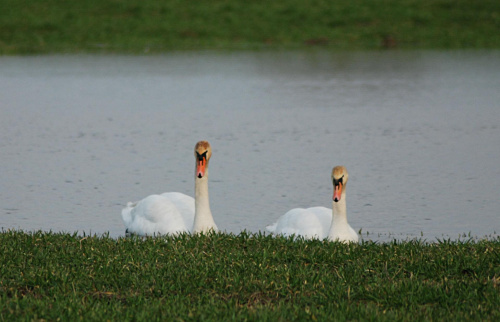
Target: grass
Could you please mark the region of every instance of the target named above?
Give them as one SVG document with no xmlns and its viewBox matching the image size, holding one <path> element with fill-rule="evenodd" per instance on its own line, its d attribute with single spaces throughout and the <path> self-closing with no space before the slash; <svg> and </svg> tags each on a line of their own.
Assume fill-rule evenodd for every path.
<svg viewBox="0 0 500 322">
<path fill-rule="evenodd" d="M 337 49 L 409 48 L 413 49 L 500 48 L 500 2 L 496 0 L 350 0 L 290 0 L 286 1 L 240 0 L 187 1 L 171 0 L 99 0 L 77 1 L 55 0 L 3 0 L 0 6 L 0 54 L 8 54 L 96 52 L 128 52 L 132 53 L 159 52 L 171 50 L 200 49 L 297 48 L 316 46 Z"/>
<path fill-rule="evenodd" d="M 213 320 L 412 320 L 498 320 L 500 316 L 500 239 L 476 241 L 442 241 L 430 244 L 417 241 L 378 244 L 366 241 L 359 245 L 347 245 L 331 242 L 294 240 L 244 232 L 239 235 L 221 234 L 140 239 L 136 238 L 81 237 L 75 234 L 5 231 L 0 234 L 0 320 Z"/>
</svg>

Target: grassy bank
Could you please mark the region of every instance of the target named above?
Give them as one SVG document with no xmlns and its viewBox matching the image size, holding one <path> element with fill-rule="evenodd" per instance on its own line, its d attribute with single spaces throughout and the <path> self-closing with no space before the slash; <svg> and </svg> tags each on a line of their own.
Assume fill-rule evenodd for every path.
<svg viewBox="0 0 500 322">
<path fill-rule="evenodd" d="M 91 52 L 98 51 L 139 53 L 152 51 L 157 52 L 176 49 L 239 48 L 292 48 L 312 46 L 321 46 L 337 49 L 371 49 L 392 47 L 407 48 L 500 48 L 500 2 L 496 0 L 429 0 L 425 1 L 407 0 L 299 0 L 279 1 L 215 0 L 211 1 L 145 0 L 99 0 L 77 1 L 53 0 L 40 1 L 32 0 L 3 0 L 0 9 L 0 54 L 16 54 L 62 52 Z"/>
<path fill-rule="evenodd" d="M 430 244 L 415 242 L 349 245 L 316 241 L 292 241 L 288 239 L 246 234 L 237 235 L 185 236 L 165 239 L 114 239 L 103 237 L 79 237 L 75 235 L 8 231 L 0 234 L 0 320 L 62 319 L 67 320 L 140 320 L 161 319 L 264 320 L 316 319 L 427 320 L 441 319 L 452 320 L 499 320 L 500 313 L 500 240 L 472 242 L 445 242 Z"/>
</svg>

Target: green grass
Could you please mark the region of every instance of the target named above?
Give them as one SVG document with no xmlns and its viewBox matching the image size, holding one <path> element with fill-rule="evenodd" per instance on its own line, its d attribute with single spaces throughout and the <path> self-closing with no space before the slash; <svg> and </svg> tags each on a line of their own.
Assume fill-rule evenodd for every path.
<svg viewBox="0 0 500 322">
<path fill-rule="evenodd" d="M 458 48 L 500 48 L 500 2 L 496 0 L 325 0 L 290 0 L 286 1 L 240 0 L 185 1 L 175 0 L 94 0 L 78 1 L 56 0 L 2 0 L 0 7 L 0 54 L 52 53 L 57 52 L 160 52 L 169 50 L 204 49 L 291 48 L 314 46 L 321 46 L 334 49 L 373 49 L 390 47 L 420 49 L 437 48 L 443 49 Z"/>
<path fill-rule="evenodd" d="M 347 245 L 331 242 L 294 240 L 255 234 L 221 234 L 194 236 L 183 235 L 173 238 L 133 238 L 83 237 L 75 235 L 35 232 L 3 231 L 0 236 L 0 321 L 23 320 L 177 320 L 327 320 L 500 320 L 500 239 L 462 242 L 443 241 L 431 244 L 416 241 L 379 244 L 368 242 L 357 245 Z"/>
</svg>

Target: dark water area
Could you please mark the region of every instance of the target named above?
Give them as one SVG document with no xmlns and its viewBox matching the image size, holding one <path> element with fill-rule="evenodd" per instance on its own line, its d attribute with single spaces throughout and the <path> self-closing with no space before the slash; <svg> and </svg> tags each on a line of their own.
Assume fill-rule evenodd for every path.
<svg viewBox="0 0 500 322">
<path fill-rule="evenodd" d="M 150 194 L 174 191 L 194 195 L 194 144 L 202 138 L 210 141 L 213 148 L 209 183 L 212 212 L 219 228 L 231 232 L 262 230 L 292 207 L 331 206 L 332 188 L 330 176 L 331 167 L 341 164 L 346 166 L 350 174 L 347 196 L 349 223 L 367 239 L 386 241 L 391 239 L 493 237 L 500 233 L 500 51 L 436 51 L 318 52 L 186 52 L 152 56 L 115 56 L 111 55 L 0 57 L 0 228 L 8 229 L 38 230 L 123 235 L 125 230 L 119 213 L 126 202 L 139 200 Z"/>
</svg>

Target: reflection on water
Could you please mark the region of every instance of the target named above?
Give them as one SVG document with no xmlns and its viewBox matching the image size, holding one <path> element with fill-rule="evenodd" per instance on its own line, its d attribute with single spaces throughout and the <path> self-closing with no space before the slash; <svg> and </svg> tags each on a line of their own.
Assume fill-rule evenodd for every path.
<svg viewBox="0 0 500 322">
<path fill-rule="evenodd" d="M 351 226 L 362 231 L 363 238 L 381 240 L 416 238 L 457 238 L 461 234 L 497 236 L 500 229 L 499 210 L 500 110 L 500 51 L 429 52 L 423 51 L 341 53 L 299 52 L 192 52 L 153 56 L 76 56 L 0 57 L 0 146 L 1 152 L 0 227 L 60 231 L 110 232 L 111 236 L 124 235 L 120 212 L 123 205 L 152 193 L 178 191 L 193 195 L 193 145 L 200 139 L 210 140 L 214 150 L 211 164 L 210 183 L 211 208 L 219 228 L 236 233 L 244 229 L 254 232 L 263 229 L 292 207 L 331 206 L 332 187 L 329 176 L 333 165 L 344 164 L 349 169 L 348 213 Z"/>
</svg>

